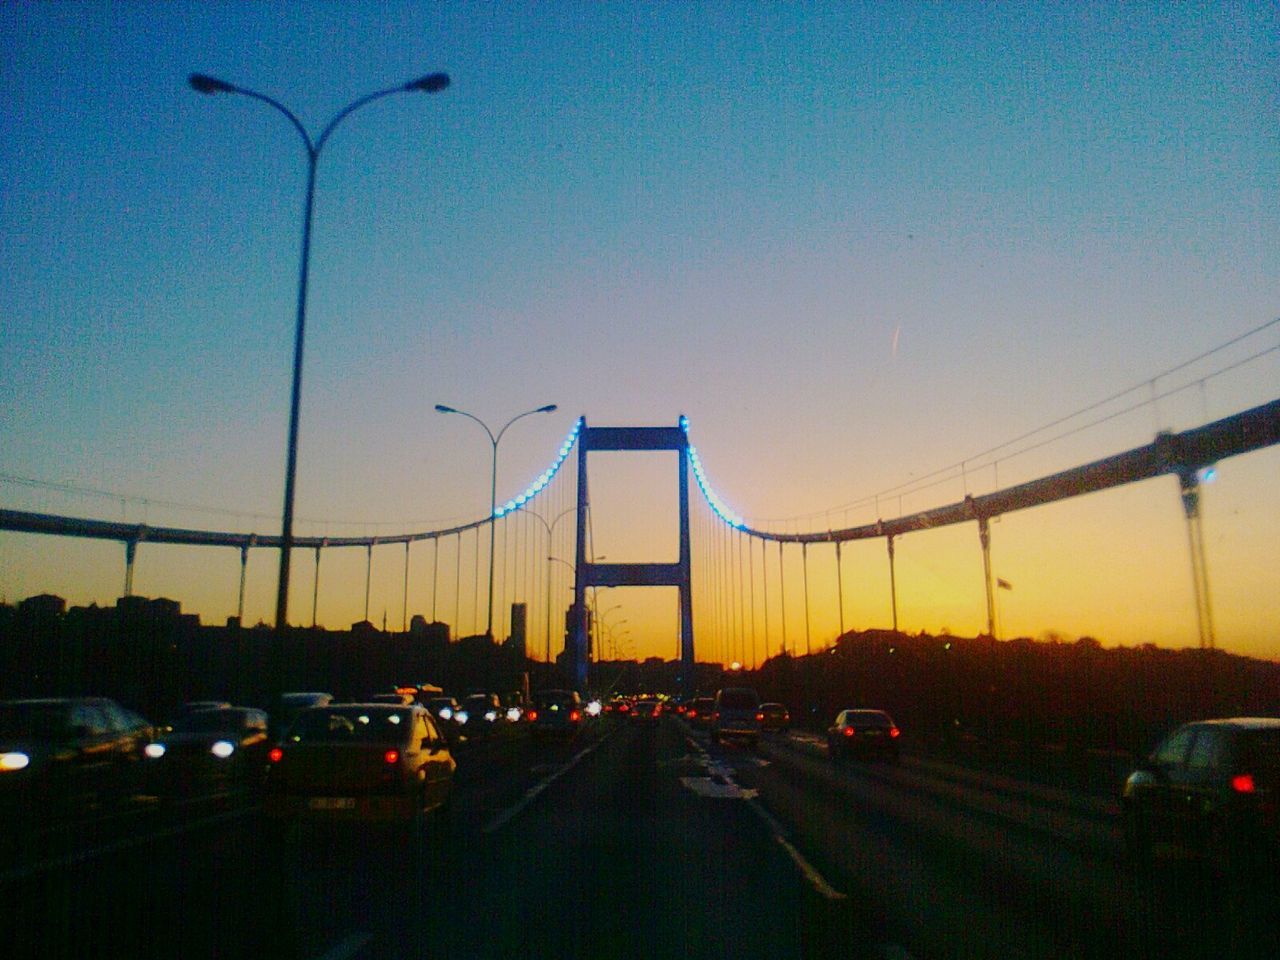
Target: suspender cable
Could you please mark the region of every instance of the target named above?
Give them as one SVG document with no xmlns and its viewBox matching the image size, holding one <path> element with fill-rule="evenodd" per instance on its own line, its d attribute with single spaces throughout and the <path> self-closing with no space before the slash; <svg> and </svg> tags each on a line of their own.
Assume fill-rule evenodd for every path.
<svg viewBox="0 0 1280 960">
<path fill-rule="evenodd" d="M 368 622 L 369 618 L 370 591 L 371 583 L 371 566 L 373 545 L 372 542 L 367 545 L 367 558 L 366 585 L 364 609 L 364 621 Z"/>
<path fill-rule="evenodd" d="M 809 592 L 807 558 L 807 542 L 802 542 L 802 553 L 803 575 L 805 610 L 805 626 L 806 654 L 811 656 L 810 623 Z"/>
<path fill-rule="evenodd" d="M 439 568 L 439 537 L 437 536 L 432 538 L 433 546 L 433 566 L 431 604 L 431 618 L 433 623 L 438 622 L 437 611 L 438 578 Z"/>
<path fill-rule="evenodd" d="M 455 587 L 455 613 L 452 628 L 452 637 L 454 641 L 458 640 L 461 634 L 460 622 L 461 610 L 461 548 L 462 532 L 458 531 L 456 542 Z"/>
<path fill-rule="evenodd" d="M 740 620 L 741 624 L 740 629 L 742 655 L 740 659 L 744 663 L 748 662 L 747 649 L 747 620 L 745 608 L 746 593 L 744 581 L 743 538 L 741 531 L 736 531 L 737 549 L 737 573 Z"/>
<path fill-rule="evenodd" d="M 766 659 L 768 659 L 769 641 L 768 591 L 767 564 L 767 541 L 761 538 L 762 556 L 762 583 L 764 650 Z"/>
<path fill-rule="evenodd" d="M 778 541 L 779 565 L 781 620 L 781 644 L 780 649 L 782 653 L 787 653 L 787 647 L 785 601 L 785 569 L 784 564 L 783 541 Z"/>
<path fill-rule="evenodd" d="M 407 634 L 408 632 L 407 603 L 409 580 L 410 550 L 411 541 L 406 540 L 405 545 L 404 581 L 403 596 L 402 619 L 402 631 Z"/>
<path fill-rule="evenodd" d="M 842 544 L 840 540 L 836 540 L 835 544 L 838 591 L 839 621 L 840 637 L 844 637 L 845 629 L 843 591 L 843 584 L 841 555 L 841 548 Z"/>
<path fill-rule="evenodd" d="M 312 624 L 313 630 L 317 625 L 317 617 L 318 595 L 321 551 L 322 547 L 318 546 L 315 549 L 315 574 L 313 590 L 313 609 Z"/>
</svg>

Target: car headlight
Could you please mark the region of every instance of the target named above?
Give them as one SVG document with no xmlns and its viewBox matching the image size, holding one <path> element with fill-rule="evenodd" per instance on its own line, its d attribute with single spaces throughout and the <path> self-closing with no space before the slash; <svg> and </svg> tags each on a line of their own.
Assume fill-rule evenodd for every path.
<svg viewBox="0 0 1280 960">
<path fill-rule="evenodd" d="M 454 717 L 454 713 L 452 709 L 444 706 L 439 712 L 438 715 L 441 720 L 448 721 Z"/>
<path fill-rule="evenodd" d="M 210 751 L 215 757 L 222 759 L 229 758 L 235 751 L 235 746 L 230 742 L 226 740 L 219 740 L 212 744 Z"/>
<path fill-rule="evenodd" d="M 456 720 L 459 724 L 466 724 L 469 719 L 469 714 L 464 710 L 458 710 L 454 716 Z"/>
<path fill-rule="evenodd" d="M 602 704 L 597 700 L 591 700 L 586 707 L 586 711 L 589 715 L 594 717 L 599 715 L 602 710 Z"/>
<path fill-rule="evenodd" d="M 145 757 L 152 759 L 158 759 L 164 756 L 166 752 L 165 744 L 156 742 L 157 743 L 148 743 L 143 750 Z"/>
<path fill-rule="evenodd" d="M 7 771 L 12 772 L 24 769 L 30 764 L 30 758 L 28 754 L 20 751 L 14 751 L 0 754 L 0 771 Z"/>
<path fill-rule="evenodd" d="M 521 710 L 517 707 L 512 707 L 507 710 L 506 715 L 507 719 L 511 722 L 518 722 L 521 717 Z"/>
<path fill-rule="evenodd" d="M 484 715 L 484 719 L 488 722 L 493 723 L 498 719 L 498 715 L 497 711 L 493 710 L 488 710 Z"/>
</svg>

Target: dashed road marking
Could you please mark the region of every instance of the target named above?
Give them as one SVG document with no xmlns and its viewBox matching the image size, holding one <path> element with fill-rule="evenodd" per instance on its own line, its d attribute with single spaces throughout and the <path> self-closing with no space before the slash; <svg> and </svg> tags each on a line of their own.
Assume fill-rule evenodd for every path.
<svg viewBox="0 0 1280 960">
<path fill-rule="evenodd" d="M 572 757 L 569 761 L 546 776 L 540 781 L 528 789 L 520 800 L 508 809 L 500 813 L 481 829 L 484 834 L 491 834 L 500 829 L 518 815 L 549 786 L 579 763 L 583 758 L 595 750 L 616 731 L 616 727 L 599 740 L 587 746 Z"/>
</svg>

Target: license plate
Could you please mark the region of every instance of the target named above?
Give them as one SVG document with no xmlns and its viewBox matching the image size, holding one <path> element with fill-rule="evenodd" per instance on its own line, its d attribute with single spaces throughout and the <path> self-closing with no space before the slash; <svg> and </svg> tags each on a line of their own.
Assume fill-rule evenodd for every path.
<svg viewBox="0 0 1280 960">
<path fill-rule="evenodd" d="M 350 810 L 355 808 L 355 798 L 314 797 L 309 799 L 308 804 L 309 808 L 313 810 Z"/>
</svg>

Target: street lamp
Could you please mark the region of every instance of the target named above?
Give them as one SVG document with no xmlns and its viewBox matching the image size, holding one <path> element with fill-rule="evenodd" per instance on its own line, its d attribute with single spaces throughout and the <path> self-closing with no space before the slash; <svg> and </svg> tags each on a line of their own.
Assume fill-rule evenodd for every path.
<svg viewBox="0 0 1280 960">
<path fill-rule="evenodd" d="M 282 633 L 286 627 L 293 518 L 302 363 L 305 326 L 310 244 L 315 178 L 318 158 L 329 137 L 338 124 L 357 109 L 375 100 L 400 92 L 440 92 L 449 86 L 450 80 L 446 73 L 432 73 L 406 83 L 364 96 L 346 106 L 333 117 L 314 141 L 294 113 L 272 97 L 199 73 L 189 75 L 189 84 L 197 92 L 209 95 L 225 93 L 242 95 L 263 102 L 282 113 L 291 123 L 302 138 L 308 159 L 308 169 L 299 275 L 290 416 L 276 616 L 276 630 Z"/>
<path fill-rule="evenodd" d="M 551 577 L 551 561 L 558 559 L 550 556 L 554 528 L 564 517 L 577 512 L 577 506 L 571 506 L 563 511 L 549 523 L 539 514 L 522 506 L 516 509 L 538 520 L 547 533 L 548 538 L 547 547 L 546 606 L 546 632 L 545 636 L 546 650 L 546 662 L 551 663 L 551 604 L 552 600 Z"/>
<path fill-rule="evenodd" d="M 491 498 L 489 518 L 490 538 L 490 552 L 488 592 L 488 623 L 486 634 L 489 638 L 493 639 L 493 606 L 496 515 L 496 475 L 498 444 L 508 428 L 517 421 L 532 414 L 553 412 L 558 409 L 556 404 L 550 404 L 519 414 L 507 422 L 495 435 L 485 422 L 472 414 L 441 404 L 435 404 L 435 411 L 445 414 L 457 414 L 468 418 L 479 424 L 485 431 L 492 444 Z"/>
</svg>

